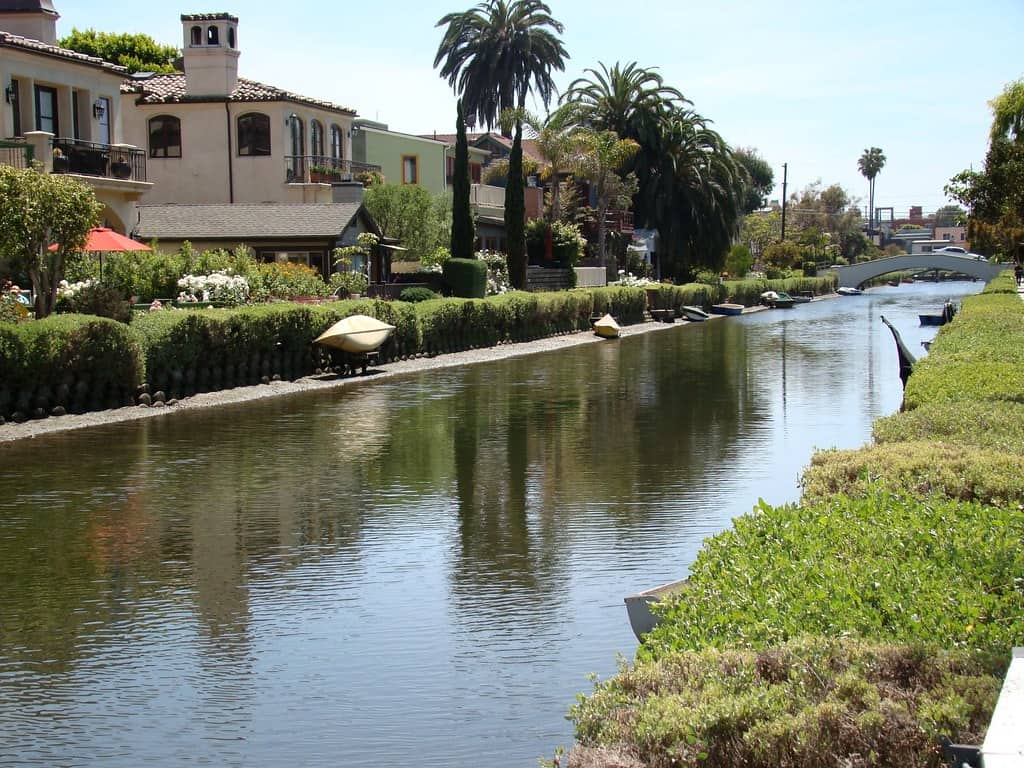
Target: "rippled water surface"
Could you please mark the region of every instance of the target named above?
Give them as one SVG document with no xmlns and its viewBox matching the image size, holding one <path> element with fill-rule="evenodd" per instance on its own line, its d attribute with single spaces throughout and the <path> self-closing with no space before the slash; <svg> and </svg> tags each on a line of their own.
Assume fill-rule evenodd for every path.
<svg viewBox="0 0 1024 768">
<path fill-rule="evenodd" d="M 73 433 L 0 447 L 0 766 L 529 766 L 572 739 L 566 712 L 576 693 L 590 689 L 586 674 L 613 675 L 616 654 L 636 651 L 622 596 L 683 576 L 702 542 L 763 498 L 775 504 L 796 500 L 798 475 L 815 447 L 853 447 L 869 440 L 871 421 L 898 408 L 901 396 L 894 342 L 878 315 L 893 320 L 914 352 L 936 329 L 917 327 L 917 313 L 938 311 L 944 298 L 978 291 L 981 283 L 915 285 L 686 327 L 568 350 L 261 403 Z"/>
</svg>

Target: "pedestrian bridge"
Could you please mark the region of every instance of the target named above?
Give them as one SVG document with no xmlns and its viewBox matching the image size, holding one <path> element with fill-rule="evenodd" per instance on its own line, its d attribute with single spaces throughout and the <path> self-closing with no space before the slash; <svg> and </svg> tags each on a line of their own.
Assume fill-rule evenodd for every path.
<svg viewBox="0 0 1024 768">
<path fill-rule="evenodd" d="M 859 287 L 870 279 L 894 272 L 913 270 L 938 270 L 962 273 L 985 281 L 989 281 L 1008 268 L 1005 264 L 991 263 L 976 256 L 945 253 L 922 253 L 883 258 L 851 265 L 832 268 L 839 276 L 839 287 Z"/>
</svg>

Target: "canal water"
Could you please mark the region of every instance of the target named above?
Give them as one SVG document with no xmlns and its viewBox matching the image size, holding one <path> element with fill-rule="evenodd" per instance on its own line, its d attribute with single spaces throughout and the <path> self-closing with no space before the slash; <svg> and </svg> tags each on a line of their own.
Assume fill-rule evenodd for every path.
<svg viewBox="0 0 1024 768">
<path fill-rule="evenodd" d="M 938 312 L 944 299 L 981 290 L 981 283 L 915 284 L 805 305 L 457 370 L 444 370 L 347 389 L 71 433 L 0 448 L 0 766 L 457 766 L 526 767 L 572 741 L 566 711 L 593 672 L 606 679 L 636 648 L 622 600 L 625 595 L 684 576 L 703 540 L 763 499 L 775 504 L 797 499 L 799 474 L 816 447 L 856 447 L 869 439 L 871 421 L 898 409 L 901 399 L 895 345 L 879 314 L 895 323 L 913 350 L 936 331 L 917 326 L 918 312 Z"/>
</svg>

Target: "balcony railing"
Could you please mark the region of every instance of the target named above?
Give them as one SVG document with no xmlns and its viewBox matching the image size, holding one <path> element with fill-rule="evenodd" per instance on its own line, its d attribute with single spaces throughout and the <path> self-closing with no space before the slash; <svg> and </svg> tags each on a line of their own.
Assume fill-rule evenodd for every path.
<svg viewBox="0 0 1024 768">
<path fill-rule="evenodd" d="M 145 150 L 125 146 L 101 144 L 66 138 L 54 138 L 52 142 L 54 173 L 71 173 L 92 176 L 144 182 L 146 178 Z"/>
<path fill-rule="evenodd" d="M 286 183 L 330 183 L 356 180 L 358 174 L 370 172 L 380 173 L 380 166 L 342 159 L 319 156 L 298 156 L 286 155 L 285 160 Z"/>
<path fill-rule="evenodd" d="M 17 140 L 4 140 L 0 142 L 0 165 L 6 165 L 24 169 L 28 168 L 33 158 L 33 147 L 26 142 Z"/>
</svg>

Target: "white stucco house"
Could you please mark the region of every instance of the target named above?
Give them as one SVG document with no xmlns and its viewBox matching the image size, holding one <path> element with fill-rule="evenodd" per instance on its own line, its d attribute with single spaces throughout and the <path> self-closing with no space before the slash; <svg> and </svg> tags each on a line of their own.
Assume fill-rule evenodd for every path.
<svg viewBox="0 0 1024 768">
<path fill-rule="evenodd" d="M 184 71 L 171 74 L 136 73 L 120 87 L 126 136 L 147 151 L 149 179 L 156 185 L 146 203 L 327 203 L 332 201 L 331 182 L 348 181 L 371 166 L 352 162 L 352 130 L 355 110 L 239 77 L 239 18 L 226 13 L 181 15 Z"/>
<path fill-rule="evenodd" d="M 0 86 L 4 93 L 0 106 L 0 163 L 26 168 L 33 160 L 41 163 L 45 172 L 69 174 L 93 189 L 103 206 L 102 223 L 124 234 L 131 228 L 136 203 L 154 186 L 148 178 L 145 152 L 126 139 L 124 115 L 121 108 L 120 85 L 128 73 L 125 68 L 57 46 L 56 23 L 59 17 L 50 0 L 0 0 Z"/>
</svg>

